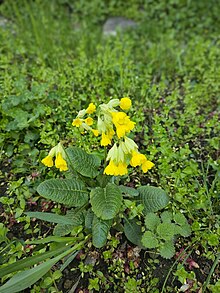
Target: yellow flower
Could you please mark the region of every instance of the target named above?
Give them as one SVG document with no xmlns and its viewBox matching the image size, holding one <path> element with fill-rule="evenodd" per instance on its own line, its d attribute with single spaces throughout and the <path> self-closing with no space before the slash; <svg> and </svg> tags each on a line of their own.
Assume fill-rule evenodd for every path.
<svg viewBox="0 0 220 293">
<path fill-rule="evenodd" d="M 130 161 L 130 165 L 134 167 L 142 165 L 147 159 L 146 159 L 145 155 L 139 153 L 135 151 L 132 152 L 132 157 Z"/>
<path fill-rule="evenodd" d="M 111 129 L 105 134 L 106 133 L 102 133 L 101 146 L 106 146 L 110 144 L 111 144 L 111 140 L 114 134 L 115 133 L 113 129 Z"/>
<path fill-rule="evenodd" d="M 55 162 L 56 169 L 57 168 L 61 170 L 59 171 L 64 171 L 68 170 L 67 164 L 65 160 L 65 152 L 61 143 L 59 143 L 54 147 L 52 148 L 47 156 L 41 161 L 44 165 L 48 167 L 52 167 L 54 163 L 53 162 L 53 158 L 56 157 Z"/>
<path fill-rule="evenodd" d="M 48 167 L 52 167 L 53 165 L 53 160 L 52 156 L 49 155 L 47 156 L 43 159 L 41 161 L 44 165 Z"/>
<path fill-rule="evenodd" d="M 117 172 L 118 170 L 118 175 L 124 175 L 128 173 L 127 167 L 126 163 L 123 163 L 121 161 L 118 165 L 118 169 Z"/>
<path fill-rule="evenodd" d="M 68 170 L 67 164 L 65 160 L 63 158 L 61 153 L 59 151 L 56 155 L 55 164 L 56 168 L 60 169 L 60 171 L 64 171 Z"/>
<path fill-rule="evenodd" d="M 93 119 L 91 117 L 87 117 L 85 120 L 85 123 L 90 126 L 93 124 Z"/>
<path fill-rule="evenodd" d="M 102 133 L 101 146 L 106 146 L 110 144 L 111 144 L 111 140 L 108 135 L 107 135 L 104 133 Z"/>
<path fill-rule="evenodd" d="M 86 110 L 86 113 L 91 114 L 95 112 L 96 110 L 96 106 L 92 103 L 91 102 Z"/>
<path fill-rule="evenodd" d="M 116 128 L 116 131 L 118 138 L 124 137 L 126 133 L 131 131 L 134 128 L 135 124 L 135 123 L 128 118 L 130 117 L 125 114 L 127 113 L 121 112 L 112 112 L 112 121 Z"/>
<path fill-rule="evenodd" d="M 110 175 L 114 175 L 116 168 L 116 166 L 112 160 L 111 160 L 108 166 L 105 168 L 104 173 L 105 174 Z"/>
<path fill-rule="evenodd" d="M 124 175 L 128 173 L 127 166 L 125 163 L 120 162 L 119 164 L 115 164 L 113 160 L 110 160 L 109 165 L 105 168 L 104 173 L 104 174 L 117 176 L 120 175 Z"/>
<path fill-rule="evenodd" d="M 142 171 L 145 173 L 149 170 L 154 166 L 154 163 L 150 162 L 152 161 L 146 160 L 142 165 Z"/>
<path fill-rule="evenodd" d="M 115 132 L 112 128 L 107 131 L 107 134 L 111 140 L 112 138 L 115 133 Z"/>
<path fill-rule="evenodd" d="M 131 99 L 127 97 L 123 98 L 120 100 L 120 108 L 123 110 L 129 110 L 131 106 L 132 102 L 131 104 Z"/>
<path fill-rule="evenodd" d="M 99 131 L 95 129 L 91 129 L 91 130 L 96 137 L 99 135 Z"/>
<path fill-rule="evenodd" d="M 135 151 L 132 152 L 132 157 L 130 161 L 130 165 L 134 167 L 139 166 L 141 166 L 143 172 L 145 173 L 149 170 L 154 166 L 154 163 L 150 162 L 152 161 L 147 160 L 146 156 Z"/>
<path fill-rule="evenodd" d="M 73 120 L 72 124 L 73 126 L 80 127 L 82 124 L 83 120 L 78 118 L 77 118 Z"/>
</svg>

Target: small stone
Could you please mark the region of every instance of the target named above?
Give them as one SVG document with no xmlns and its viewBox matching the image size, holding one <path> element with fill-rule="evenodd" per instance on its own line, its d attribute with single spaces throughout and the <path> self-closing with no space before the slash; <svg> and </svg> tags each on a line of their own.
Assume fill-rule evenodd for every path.
<svg viewBox="0 0 220 293">
<path fill-rule="evenodd" d="M 0 28 L 5 28 L 7 26 L 8 22 L 9 21 L 5 18 L 1 16 L 0 17 Z"/>
<path fill-rule="evenodd" d="M 65 279 L 64 285 L 63 285 L 65 289 L 70 289 L 72 287 L 73 281 L 68 279 L 66 281 Z"/>
<path fill-rule="evenodd" d="M 116 35 L 118 30 L 125 30 L 129 28 L 136 27 L 137 23 L 135 21 L 121 17 L 112 17 L 108 19 L 107 20 L 103 27 L 103 35 L 107 36 L 111 35 L 114 36 Z"/>
</svg>

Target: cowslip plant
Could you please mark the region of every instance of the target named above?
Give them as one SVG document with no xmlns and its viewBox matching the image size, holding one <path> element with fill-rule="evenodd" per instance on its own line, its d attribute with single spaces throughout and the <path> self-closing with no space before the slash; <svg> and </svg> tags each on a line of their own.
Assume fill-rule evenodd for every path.
<svg viewBox="0 0 220 293">
<path fill-rule="evenodd" d="M 22 260 L 16 268 L 10 265 L 6 268 L 0 269 L 0 275 L 4 276 L 13 272 L 24 269 L 25 265 L 29 267 L 42 260 L 49 259 L 30 269 L 16 274 L 5 284 L 1 288 L 2 293 L 17 292 L 26 288 L 34 283 L 51 269 L 54 264 L 63 258 L 68 256 L 65 262 L 66 267 L 75 256 L 76 252 L 92 237 L 92 244 L 97 248 L 103 247 L 110 235 L 110 229 L 114 228 L 123 231 L 129 240 L 142 248 L 146 248 L 141 224 L 147 214 L 156 212 L 166 206 L 169 202 L 167 194 L 160 188 L 152 186 L 141 186 L 136 189 L 122 185 L 123 181 L 133 167 L 141 167 L 144 174 L 155 165 L 139 152 L 137 144 L 129 136 L 130 132 L 134 130 L 135 124 L 126 113 L 131 108 L 131 101 L 128 97 L 120 99 L 112 99 L 106 104 L 102 104 L 97 107 L 91 102 L 87 108 L 80 111 L 72 123 L 73 127 L 77 127 L 83 136 L 89 132 L 97 138 L 101 136 L 100 144 L 105 148 L 104 154 L 88 153 L 84 150 L 75 146 L 63 147 L 61 143 L 51 149 L 48 154 L 41 162 L 49 168 L 54 166 L 62 172 L 62 178 L 55 178 L 44 181 L 38 186 L 37 190 L 40 195 L 55 202 L 65 205 L 67 209 L 66 215 L 59 215 L 54 213 L 40 212 L 27 212 L 28 216 L 51 222 L 56 224 L 52 236 L 30 242 L 32 244 L 49 245 L 49 251 L 39 255 Z M 56 243 L 62 243 L 60 254 L 57 256 Z"/>
</svg>

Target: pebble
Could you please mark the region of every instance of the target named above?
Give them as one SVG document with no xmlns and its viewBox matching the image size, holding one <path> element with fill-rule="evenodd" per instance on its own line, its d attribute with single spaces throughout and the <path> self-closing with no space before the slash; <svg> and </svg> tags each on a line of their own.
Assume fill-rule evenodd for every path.
<svg viewBox="0 0 220 293">
<path fill-rule="evenodd" d="M 123 31 L 129 28 L 132 28 L 137 26 L 137 24 L 135 21 L 128 19 L 127 19 L 123 17 L 111 17 L 107 19 L 103 27 L 103 35 L 106 36 L 116 36 L 118 30 L 119 32 L 119 30 Z"/>
</svg>

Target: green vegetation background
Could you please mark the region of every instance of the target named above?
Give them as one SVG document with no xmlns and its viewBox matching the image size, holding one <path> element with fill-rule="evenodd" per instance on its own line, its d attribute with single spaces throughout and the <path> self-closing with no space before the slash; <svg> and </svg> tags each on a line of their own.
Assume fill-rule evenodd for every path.
<svg viewBox="0 0 220 293">
<path fill-rule="evenodd" d="M 20 233 L 27 235 L 42 232 L 38 226 L 34 229 L 23 215 L 23 210 L 28 209 L 30 200 L 40 200 L 35 191 L 37 186 L 43 179 L 52 177 L 54 173 L 40 164 L 40 160 L 45 156 L 47 150 L 62 140 L 66 146 L 72 144 L 89 148 L 89 140 L 93 142 L 94 148 L 98 149 L 98 141 L 91 137 L 81 137 L 71 125 L 72 120 L 77 112 L 91 101 L 95 103 L 104 102 L 110 98 L 128 96 L 133 100 L 133 111 L 130 116 L 135 118 L 137 123 L 135 140 L 156 166 L 146 177 L 136 173 L 131 174 L 134 182 L 150 183 L 164 188 L 171 197 L 171 209 L 181 210 L 188 218 L 192 226 L 195 239 L 199 239 L 206 257 L 214 260 L 218 250 L 219 238 L 219 178 L 220 174 L 219 159 L 219 142 L 220 48 L 220 1 L 194 1 L 176 0 L 164 1 L 143 1 L 133 0 L 129 1 L 99 0 L 88 1 L 52 0 L 20 1 L 6 0 L 0 6 L 0 15 L 8 20 L 6 24 L 0 27 L 0 146 L 2 193 L 0 200 L 4 214 L 4 221 L 7 229 L 13 228 L 12 222 L 19 224 Z M 104 37 L 102 31 L 103 24 L 109 16 L 121 16 L 129 18 L 137 22 L 137 27 L 114 37 Z M 7 191 L 5 183 L 9 183 Z"/>
</svg>

